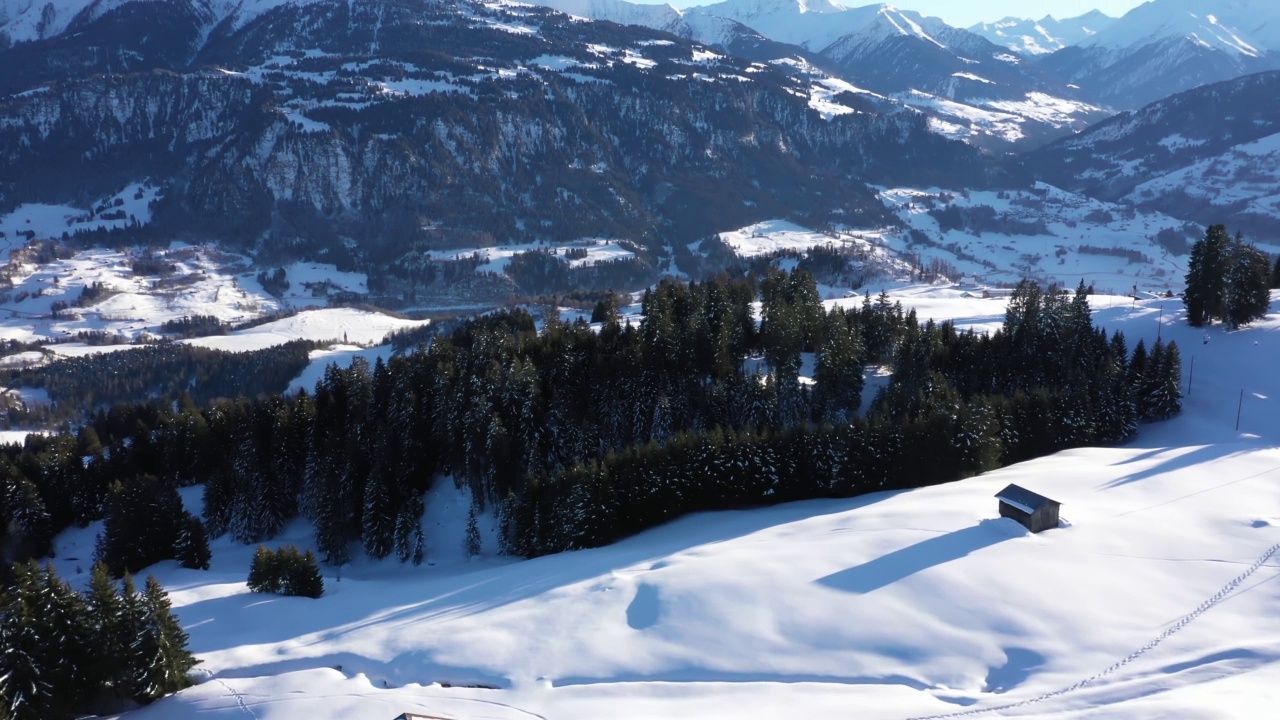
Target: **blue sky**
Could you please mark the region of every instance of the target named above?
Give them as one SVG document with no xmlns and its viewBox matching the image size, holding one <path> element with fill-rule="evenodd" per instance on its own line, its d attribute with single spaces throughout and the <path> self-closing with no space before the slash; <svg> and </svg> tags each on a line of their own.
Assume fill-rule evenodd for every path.
<svg viewBox="0 0 1280 720">
<path fill-rule="evenodd" d="M 1077 0 L 894 0 L 889 3 L 901 8 L 913 10 L 925 15 L 940 17 L 953 26 L 967 27 L 979 22 L 997 20 L 1007 16 L 1041 18 L 1048 14 L 1061 19 L 1077 16 L 1096 8 L 1116 18 L 1139 4 L 1144 0 L 1096 0 L 1081 2 Z M 709 4 L 716 0 L 632 0 L 647 2 L 669 2 L 678 7 Z M 854 6 L 874 4 L 875 0 L 841 0 L 845 5 Z"/>
</svg>

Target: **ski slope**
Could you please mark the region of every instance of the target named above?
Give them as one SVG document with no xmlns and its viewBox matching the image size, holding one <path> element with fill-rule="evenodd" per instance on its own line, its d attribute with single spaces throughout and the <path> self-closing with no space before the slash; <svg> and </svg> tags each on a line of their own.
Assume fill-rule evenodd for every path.
<svg viewBox="0 0 1280 720">
<path fill-rule="evenodd" d="M 1273 369 L 1280 343 L 1280 317 L 1238 331 L 1189 329 L 1183 322 L 1180 301 L 1093 297 L 1096 322 L 1129 337 L 1178 341 L 1190 390 L 1181 417 L 1148 427 L 1127 446 L 1072 450 L 966 480 L 916 490 L 685 517 L 612 546 L 526 561 L 494 556 L 491 526 L 485 556 L 468 562 L 460 556 L 467 500 L 446 483 L 428 498 L 429 563 L 418 568 L 360 560 L 338 571 L 326 568 L 326 594 L 318 600 L 248 594 L 244 584 L 252 548 L 215 541 L 212 571 L 191 571 L 167 562 L 152 568 L 167 587 L 201 661 L 198 686 L 119 717 L 129 720 L 241 719 L 388 720 L 405 711 L 452 719 L 732 718 L 737 719 L 987 717 L 1052 718 L 1264 718 L 1280 697 L 1280 558 L 1274 552 L 1280 540 L 1280 381 Z M 909 286 L 890 293 L 928 316 L 981 328 L 998 326 L 1005 301 L 962 297 L 954 291 Z M 993 494 L 1013 481 L 1063 502 L 1063 527 L 1034 536 L 997 514 Z M 67 575 L 92 546 L 92 527 L 61 538 L 59 568 Z M 309 530 L 295 523 L 280 541 L 307 543 Z"/>
</svg>

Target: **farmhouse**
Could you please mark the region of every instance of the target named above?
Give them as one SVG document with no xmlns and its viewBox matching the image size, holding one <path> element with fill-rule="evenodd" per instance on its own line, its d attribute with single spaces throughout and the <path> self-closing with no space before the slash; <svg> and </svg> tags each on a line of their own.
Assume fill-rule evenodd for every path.
<svg viewBox="0 0 1280 720">
<path fill-rule="evenodd" d="M 999 499 L 999 512 L 1001 516 L 1013 519 L 1025 526 L 1033 533 L 1057 527 L 1059 523 L 1059 513 L 1060 503 L 1014 484 L 1010 484 L 994 496 Z"/>
</svg>

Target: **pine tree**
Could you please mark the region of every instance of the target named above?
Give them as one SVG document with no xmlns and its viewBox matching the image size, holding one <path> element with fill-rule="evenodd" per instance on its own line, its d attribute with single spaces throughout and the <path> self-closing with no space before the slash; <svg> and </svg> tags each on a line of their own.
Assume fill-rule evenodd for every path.
<svg viewBox="0 0 1280 720">
<path fill-rule="evenodd" d="M 29 567 L 17 569 L 18 585 L 8 597 L 0 596 L 4 606 L 0 610 L 0 716 L 6 720 L 61 720 L 63 716 L 56 714 L 55 705 L 57 689 L 51 684 L 43 660 L 46 650 L 46 639 L 39 635 L 38 609 L 33 601 L 34 570 Z"/>
<path fill-rule="evenodd" d="M 1186 287 L 1183 298 L 1188 315 L 1188 322 L 1193 326 L 1198 327 L 1224 316 L 1225 279 L 1227 268 L 1227 262 L 1231 239 L 1224 225 L 1214 225 L 1209 227 L 1204 238 L 1193 245 L 1188 264 L 1188 270 L 1185 277 Z"/>
<path fill-rule="evenodd" d="M 246 585 L 251 592 L 276 592 L 280 584 L 281 571 L 276 554 L 264 546 L 259 546 L 256 550 L 252 560 Z"/>
<path fill-rule="evenodd" d="M 137 590 L 132 575 L 126 573 L 122 580 L 118 631 L 124 639 L 124 647 L 117 661 L 120 666 L 119 694 L 135 702 L 144 703 L 151 700 L 148 670 L 152 659 L 158 651 L 154 638 L 147 630 L 148 618 L 147 610 L 141 594 Z"/>
<path fill-rule="evenodd" d="M 161 560 L 175 557 L 174 548 L 182 527 L 185 514 L 180 497 L 175 489 L 162 486 L 153 476 L 139 476 L 118 485 L 109 500 L 102 533 L 98 537 L 96 559 L 103 562 L 116 574 L 136 571 Z"/>
<path fill-rule="evenodd" d="M 1152 368 L 1153 381 L 1152 386 L 1150 411 L 1152 419 L 1166 419 L 1177 415 L 1181 410 L 1181 364 L 1180 355 L 1176 342 L 1171 342 L 1163 350 L 1157 367 Z"/>
<path fill-rule="evenodd" d="M 92 691 L 87 672 L 92 663 L 94 649 L 89 644 L 90 629 L 85 599 L 57 575 L 52 565 L 45 565 L 40 574 L 39 597 L 35 609 L 35 616 L 44 645 L 42 663 L 45 678 L 56 691 L 56 700 L 53 711 L 55 715 L 71 714 L 86 701 Z"/>
<path fill-rule="evenodd" d="M 478 526 L 476 502 L 473 502 L 470 507 L 467 524 L 466 533 L 464 544 L 464 551 L 468 558 L 475 557 L 481 553 L 481 538 Z"/>
<path fill-rule="evenodd" d="M 142 600 L 147 616 L 146 631 L 153 635 L 156 652 L 146 667 L 147 683 L 151 689 L 149 694 L 152 699 L 175 692 L 192 684 L 188 674 L 199 661 L 187 649 L 189 638 L 172 612 L 172 607 L 167 594 L 154 576 L 149 576 L 143 589 Z"/>
<path fill-rule="evenodd" d="M 124 606 L 118 592 L 117 582 L 112 579 L 106 566 L 101 563 L 95 563 L 86 597 L 87 613 L 89 620 L 89 643 L 95 650 L 95 661 L 87 670 L 93 684 L 103 696 L 117 702 L 125 698 L 119 693 L 125 677 L 119 659 L 125 656 L 127 641 L 122 633 Z"/>
<path fill-rule="evenodd" d="M 293 575 L 293 594 L 305 597 L 318 598 L 322 596 L 324 591 L 323 582 L 319 567 L 318 561 L 314 553 L 309 550 L 304 553 L 295 564 Z"/>
<path fill-rule="evenodd" d="M 362 538 L 366 553 L 375 559 L 383 559 L 394 550 L 395 521 L 395 511 L 388 479 L 381 463 L 375 463 L 366 481 L 361 527 Z"/>
<path fill-rule="evenodd" d="M 197 518 L 184 511 L 184 517 L 178 535 L 175 540 L 174 549 L 175 557 L 184 568 L 208 570 L 210 566 L 211 554 L 207 535 L 203 523 Z"/>
<path fill-rule="evenodd" d="M 1244 243 L 1238 236 L 1230 245 L 1229 260 L 1225 282 L 1224 318 L 1233 329 L 1255 320 L 1265 318 L 1270 302 L 1270 272 L 1266 256 L 1255 248 Z"/>
</svg>

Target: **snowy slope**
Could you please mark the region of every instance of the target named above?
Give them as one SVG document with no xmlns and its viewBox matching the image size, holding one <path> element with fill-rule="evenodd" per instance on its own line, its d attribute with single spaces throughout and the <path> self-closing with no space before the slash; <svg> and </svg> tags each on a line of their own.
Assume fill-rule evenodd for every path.
<svg viewBox="0 0 1280 720">
<path fill-rule="evenodd" d="M 78 20 L 82 22 L 98 18 L 135 0 L 0 0 L 0 34 L 7 34 L 12 43 L 27 42 L 55 37 L 64 33 L 72 22 Z M 188 2 L 206 22 L 207 27 L 211 28 L 230 18 L 234 27 L 240 27 L 267 11 L 284 4 L 303 5 L 314 0 L 165 0 L 171 2 Z"/>
<path fill-rule="evenodd" d="M 1224 209 L 1230 208 L 1233 213 L 1253 215 L 1280 223 L 1280 134 L 1274 134 L 1255 141 L 1241 144 L 1221 154 L 1198 161 L 1185 167 L 1139 184 L 1128 197 L 1131 201 L 1140 203 L 1159 197 L 1183 194 L 1204 201 L 1211 206 Z"/>
<path fill-rule="evenodd" d="M 1131 10 L 1105 29 L 1072 46 L 1041 58 L 1040 66 L 1080 87 L 1088 99 L 1120 109 L 1133 108 L 1191 88 L 1280 67 L 1280 5 L 1269 0 L 1152 0 Z"/>
<path fill-rule="evenodd" d="M 669 4 L 648 4 L 632 3 L 621 0 L 539 0 L 535 4 L 545 6 L 573 16 L 596 20 L 604 20 L 625 25 L 639 25 L 675 33 L 689 37 L 683 30 L 683 13 Z"/>
<path fill-rule="evenodd" d="M 326 574 L 326 596 L 319 600 L 250 595 L 242 585 L 252 548 L 217 543 L 211 572 L 156 566 L 203 662 L 198 686 L 123 716 L 129 720 L 232 719 L 385 720 L 405 711 L 463 720 L 486 718 L 846 718 L 916 718 L 968 711 L 1029 718 L 1254 718 L 1275 700 L 1280 673 L 1280 556 L 1280 497 L 1273 491 L 1280 468 L 1280 379 L 1269 369 L 1280 344 L 1280 320 L 1235 332 L 1197 331 L 1182 324 L 1177 301 L 1132 303 L 1128 298 L 1094 297 L 1095 321 L 1130 338 L 1177 340 L 1194 383 L 1181 418 L 1148 427 L 1128 446 L 1070 451 L 963 481 L 910 491 L 687 517 L 609 547 L 525 561 L 489 557 L 465 563 L 446 534 L 432 536 L 436 565 L 416 568 L 365 562 Z M 1064 527 L 1033 536 L 997 514 L 993 493 L 1014 481 L 1063 502 Z M 1003 317 L 1003 301 L 972 299 L 914 287 L 896 296 L 965 325 L 989 326 Z M 429 528 L 460 527 L 465 501 L 430 502 Z M 84 533 L 59 542 L 65 557 L 91 546 Z M 306 541 L 306 529 L 294 525 L 282 541 Z M 1233 428 L 1242 389 L 1241 430 Z"/>
<path fill-rule="evenodd" d="M 1050 53 L 1081 42 L 1110 26 L 1116 19 L 1094 10 L 1081 16 L 1059 20 L 1050 15 L 1038 20 L 1010 17 L 992 23 L 979 23 L 967 29 L 972 32 L 1017 52 L 1028 55 L 1038 55 Z"/>
<path fill-rule="evenodd" d="M 942 25 L 938 18 L 925 18 L 913 11 L 901 10 L 889 5 L 869 5 L 861 7 L 848 7 L 826 0 L 726 0 L 721 2 L 690 9 L 689 14 L 704 14 L 734 19 L 772 39 L 801 46 L 815 52 L 821 51 L 837 40 L 852 35 L 862 42 L 870 43 L 893 35 L 916 37 L 936 43 L 928 29 Z"/>
<path fill-rule="evenodd" d="M 1280 51 L 1280 5 L 1268 0 L 1153 0 L 1131 10 L 1107 28 L 1081 41 L 1082 46 L 1121 50 L 1168 39 L 1190 39 L 1198 45 L 1240 55 L 1255 57 L 1270 51 Z"/>
</svg>

